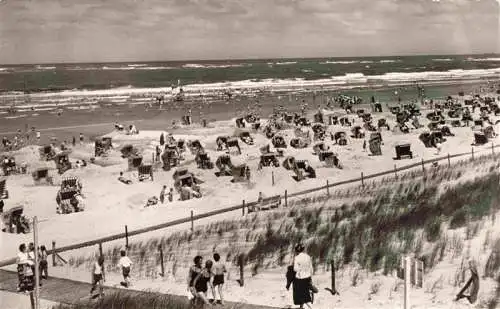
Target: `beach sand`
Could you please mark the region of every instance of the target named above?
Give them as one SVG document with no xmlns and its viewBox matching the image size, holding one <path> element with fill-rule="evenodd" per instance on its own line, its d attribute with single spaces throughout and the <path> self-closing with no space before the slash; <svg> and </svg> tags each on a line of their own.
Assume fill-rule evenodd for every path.
<svg viewBox="0 0 500 309">
<path fill-rule="evenodd" d="M 200 186 L 204 198 L 144 208 L 145 201 L 153 195 L 158 196 L 163 184 L 169 187 L 173 185 L 172 175 L 174 171 L 155 171 L 155 181 L 137 182 L 137 171 L 125 172 L 126 177 L 134 180 L 134 184 L 128 186 L 117 181 L 119 172 L 126 170 L 126 161 L 121 158 L 118 150 L 121 146 L 131 143 L 140 148 L 147 163 L 150 159 L 161 133 L 173 133 L 176 139 L 200 139 L 213 163 L 221 153 L 216 151 L 215 138 L 220 135 L 231 135 L 235 130 L 234 118 L 237 114 L 232 104 L 221 103 L 205 114 L 212 120 L 208 128 L 202 128 L 199 124 L 171 131 L 171 122 L 185 113 L 184 109 L 171 110 L 159 112 L 157 108 L 131 107 L 105 108 L 91 112 L 64 112 L 63 116 L 48 114 L 31 117 L 28 125 L 43 129 L 44 142 L 54 134 L 60 141 L 82 133 L 89 137 L 105 135 L 112 137 L 115 148 L 107 158 L 99 158 L 96 165 L 68 171 L 64 174 L 79 176 L 83 181 L 86 208 L 84 212 L 65 215 L 55 214 L 57 186 L 34 186 L 30 174 L 8 176 L 7 185 L 11 196 L 6 202 L 6 210 L 19 204 L 24 205 L 26 215 L 39 217 L 40 243 L 49 247 L 54 240 L 59 247 L 123 232 L 125 224 L 132 230 L 190 216 L 191 210 L 198 214 L 238 204 L 243 200 L 255 201 L 260 191 L 266 196 L 293 192 L 325 185 L 327 180 L 333 182 L 359 177 L 362 171 L 365 175 L 394 168 L 394 164 L 403 165 L 437 157 L 436 150 L 432 148 L 425 148 L 417 137 L 423 128 L 406 135 L 383 131 L 382 156 L 370 156 L 362 148 L 363 139 L 350 139 L 347 147 L 334 146 L 330 140 L 326 141 L 338 155 L 345 169 L 326 168 L 312 152 L 310 147 L 300 150 L 287 147 L 286 154 L 309 160 L 319 176 L 299 183 L 292 179 L 291 172 L 281 168 L 268 168 L 258 171 L 259 147 L 269 142 L 261 133 L 254 134 L 255 145 L 251 146 L 240 143 L 242 154 L 232 156 L 233 163 L 245 162 L 251 167 L 252 177 L 250 183 L 229 183 L 230 177 L 216 177 L 213 170 L 201 170 L 196 168 L 193 156 L 187 151 L 185 160 L 182 164 L 206 182 Z M 473 140 L 473 130 L 465 128 L 451 128 L 456 135 L 443 144 L 441 155 L 448 153 L 452 154 L 470 151 Z M 31 241 L 31 235 L 0 234 L 0 260 L 13 257 L 19 243 Z M 52 162 L 46 163 L 39 161 L 37 147 L 33 146 L 14 152 L 18 162 L 26 161 L 32 169 L 44 164 L 54 167 Z M 403 140 L 411 142 L 415 158 L 401 161 L 394 161 L 394 146 Z M 244 301 L 251 302 L 262 292 L 260 288 L 266 280 L 257 278 L 239 295 Z M 93 144 L 88 142 L 83 145 L 77 145 L 70 156 L 71 161 L 89 159 L 93 152 Z M 112 131 L 114 120 L 126 124 L 135 122 L 141 134 L 132 136 Z M 1 132 L 16 131 L 22 124 L 18 118 L 0 122 Z M 187 225 L 172 228 L 134 237 L 134 241 L 156 236 L 163 236 L 174 230 L 185 229 Z M 264 115 L 269 114 L 278 100 L 273 96 L 260 99 Z M 196 222 L 202 224 L 221 218 L 233 218 L 241 216 L 240 211 Z M 392 128 L 396 118 L 385 111 L 381 114 L 374 114 L 375 121 L 381 117 L 387 118 Z M 95 253 L 96 248 L 85 248 L 70 255 Z M 475 147 L 477 153 L 490 151 L 491 144 Z M 282 279 L 281 269 L 278 274 L 265 276 L 274 276 L 274 280 L 269 281 L 271 285 Z M 144 282 L 137 285 L 146 289 L 157 284 Z M 350 130 L 339 126 L 330 126 L 331 131 Z M 292 130 L 284 131 L 288 143 L 293 134 Z M 78 277 L 76 273 L 68 272 L 61 276 Z M 329 302 L 325 299 L 321 308 L 329 308 Z M 463 89 L 462 85 L 452 85 L 452 89 Z M 272 171 L 275 178 L 276 186 L 271 183 Z M 353 119 L 359 124 L 362 120 L 353 115 Z M 500 144 L 500 138 L 495 138 L 492 143 Z M 423 125 L 427 124 L 427 120 L 420 120 Z M 60 176 L 55 176 L 56 182 L 60 181 Z M 380 303 L 381 308 L 388 303 Z M 299 107 L 295 104 L 292 110 Z M 321 280 L 327 282 L 327 277 Z"/>
</svg>

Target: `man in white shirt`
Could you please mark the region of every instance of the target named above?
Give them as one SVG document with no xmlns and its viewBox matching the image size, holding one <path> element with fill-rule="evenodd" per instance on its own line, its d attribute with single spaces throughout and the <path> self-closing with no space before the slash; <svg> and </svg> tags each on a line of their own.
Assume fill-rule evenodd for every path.
<svg viewBox="0 0 500 309">
<path fill-rule="evenodd" d="M 125 281 L 121 284 L 127 287 L 130 285 L 130 281 L 129 281 L 131 265 L 133 264 L 132 262 L 126 254 L 126 250 L 121 250 L 121 257 L 118 264 L 121 269 L 122 269 L 122 273 L 124 280 Z"/>
<path fill-rule="evenodd" d="M 317 288 L 313 287 L 311 278 L 313 273 L 313 268 L 312 261 L 310 256 L 304 252 L 305 248 L 302 244 L 298 244 L 295 248 L 296 255 L 294 259 L 294 264 L 295 278 L 293 281 L 293 294 L 294 304 L 299 305 L 301 309 L 305 303 L 311 309 L 312 297 L 311 291 L 317 292 Z"/>
</svg>

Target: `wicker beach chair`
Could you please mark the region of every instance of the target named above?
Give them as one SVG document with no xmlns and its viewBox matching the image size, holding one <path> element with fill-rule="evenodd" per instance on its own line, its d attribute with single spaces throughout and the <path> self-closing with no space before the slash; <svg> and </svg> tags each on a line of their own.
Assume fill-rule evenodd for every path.
<svg viewBox="0 0 500 309">
<path fill-rule="evenodd" d="M 138 177 L 139 181 L 142 181 L 147 179 L 151 179 L 152 182 L 154 179 L 153 174 L 153 170 L 152 165 L 142 165 L 138 167 Z"/>
</svg>

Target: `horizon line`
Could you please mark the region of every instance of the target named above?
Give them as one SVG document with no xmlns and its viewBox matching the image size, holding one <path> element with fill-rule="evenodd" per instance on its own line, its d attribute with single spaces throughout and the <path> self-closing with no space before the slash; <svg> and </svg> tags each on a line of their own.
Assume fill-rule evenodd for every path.
<svg viewBox="0 0 500 309">
<path fill-rule="evenodd" d="M 98 64 L 139 63 L 174 62 L 178 62 L 180 63 L 189 61 L 192 62 L 239 61 L 246 61 L 250 60 L 254 61 L 271 60 L 305 60 L 324 59 L 333 58 L 337 59 L 356 58 L 376 58 L 399 57 L 437 56 L 475 56 L 479 55 L 486 56 L 493 56 L 497 55 L 500 56 L 500 53 L 473 53 L 461 54 L 457 53 L 441 54 L 401 54 L 386 55 L 356 56 L 340 56 L 318 57 L 287 57 L 265 58 L 256 57 L 242 58 L 224 58 L 202 59 L 188 59 L 166 60 L 146 60 L 148 61 L 140 60 L 114 61 L 90 62 L 48 62 L 26 63 L 1 63 L 0 66 L 13 66 L 36 65 L 46 65 L 51 64 L 55 65 L 60 64 L 68 65 L 75 64 Z"/>
</svg>

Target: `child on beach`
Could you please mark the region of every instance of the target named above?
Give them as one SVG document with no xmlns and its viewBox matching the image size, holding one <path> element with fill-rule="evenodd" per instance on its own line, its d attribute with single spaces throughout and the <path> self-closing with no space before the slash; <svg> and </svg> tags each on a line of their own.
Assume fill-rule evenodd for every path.
<svg viewBox="0 0 500 309">
<path fill-rule="evenodd" d="M 96 262 L 94 264 L 92 270 L 92 287 L 90 291 L 90 293 L 91 297 L 93 293 L 97 286 L 98 284 L 99 286 L 99 295 L 103 296 L 103 282 L 105 282 L 104 269 L 104 257 L 100 256 Z"/>
<path fill-rule="evenodd" d="M 218 288 L 218 292 L 220 299 L 219 303 L 223 305 L 224 304 L 223 293 L 222 294 L 223 286 L 225 281 L 224 280 L 225 273 L 227 272 L 225 265 L 225 264 L 220 261 L 220 256 L 218 253 L 214 253 L 213 257 L 215 262 L 213 266 L 213 270 L 214 276 L 213 282 L 214 292 L 216 287 Z M 214 293 L 214 299 L 216 298 Z"/>
<path fill-rule="evenodd" d="M 165 185 L 164 185 L 160 193 L 159 198 L 161 203 L 163 204 L 165 199 L 165 195 L 167 186 Z"/>
<path fill-rule="evenodd" d="M 131 184 L 132 182 L 131 180 L 124 177 L 123 172 L 120 172 L 120 176 L 118 178 L 119 181 L 125 184 Z"/>
<path fill-rule="evenodd" d="M 119 261 L 119 267 L 121 268 L 124 281 L 123 283 L 125 287 L 129 287 L 130 285 L 130 280 L 129 282 L 131 266 L 133 264 L 129 257 L 126 255 L 126 251 L 125 250 L 121 250 L 121 257 Z"/>
<path fill-rule="evenodd" d="M 168 201 L 171 202 L 173 201 L 173 188 L 170 188 L 170 190 L 168 194 Z"/>
<path fill-rule="evenodd" d="M 46 248 L 43 244 L 40 248 L 39 255 L 39 270 L 40 278 L 47 279 L 48 279 L 48 263 L 47 259 L 48 255 Z"/>
</svg>

